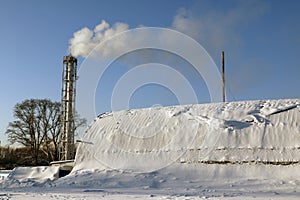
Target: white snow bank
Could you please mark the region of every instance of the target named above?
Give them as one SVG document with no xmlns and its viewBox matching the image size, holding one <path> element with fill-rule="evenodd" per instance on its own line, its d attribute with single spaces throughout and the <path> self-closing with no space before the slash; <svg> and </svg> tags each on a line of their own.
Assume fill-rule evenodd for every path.
<svg viewBox="0 0 300 200">
<path fill-rule="evenodd" d="M 237 102 L 197 105 L 189 105 L 172 107 L 140 109 L 108 113 L 101 115 L 90 125 L 83 137 L 76 155 L 74 171 L 95 169 L 100 170 L 108 170 L 112 169 L 137 172 L 148 172 L 158 170 L 175 163 L 194 165 L 198 163 L 215 164 L 263 164 L 282 165 L 297 164 L 300 160 L 300 100 L 272 100 Z"/>
<path fill-rule="evenodd" d="M 92 188 L 119 188 L 126 187 L 130 188 L 141 187 L 153 188 L 154 186 L 161 189 L 170 187 L 177 188 L 183 187 L 183 182 L 185 187 L 193 187 L 196 185 L 204 185 L 208 181 L 221 184 L 227 184 L 228 182 L 243 181 L 251 179 L 254 180 L 286 180 L 293 181 L 297 180 L 300 184 L 300 171 L 298 170 L 299 166 L 295 165 L 282 166 L 278 165 L 251 164 L 237 165 L 206 164 L 188 165 L 172 164 L 173 165 L 154 172 L 140 173 L 135 173 L 117 170 L 87 170 L 75 171 L 68 176 L 61 178 L 56 181 L 56 185 L 73 185 L 77 187 L 88 186 Z"/>
<path fill-rule="evenodd" d="M 2 183 L 2 187 L 39 186 L 47 186 L 35 191 L 50 191 L 56 194 L 48 194 L 49 198 L 57 198 L 57 194 L 62 193 L 62 196 L 74 199 L 78 198 L 93 199 L 100 197 L 107 199 L 120 198 L 113 195 L 121 195 L 120 199 L 141 195 L 141 199 L 164 199 L 199 199 L 203 197 L 211 199 L 244 199 L 248 197 L 259 199 L 291 199 L 300 196 L 300 99 L 290 100 L 256 101 L 223 103 L 200 105 L 191 105 L 161 108 L 154 108 L 124 111 L 102 114 L 89 127 L 83 137 L 77 151 L 74 170 L 68 175 L 53 181 L 46 181 L 56 177 L 56 170 L 52 171 L 50 176 L 43 175 L 42 170 L 33 174 L 16 169 L 13 175 L 7 181 Z M 23 189 L 19 190 L 25 192 L 33 188 Z"/>
<path fill-rule="evenodd" d="M 18 167 L 14 168 L 10 174 L 7 177 L 1 184 L 1 187 L 21 187 L 25 186 L 25 187 L 41 185 L 45 184 L 47 182 L 52 181 L 58 178 L 59 176 L 59 171 L 60 167 L 54 166 L 41 166 L 39 167 Z"/>
<path fill-rule="evenodd" d="M 11 171 L 12 170 L 0 170 L 0 180 L 4 180 L 6 177 L 7 179 L 7 177 Z"/>
<path fill-rule="evenodd" d="M 300 195 L 300 151 L 300 115 L 299 100 L 253 101 L 181 106 L 162 108 L 154 108 L 107 113 L 98 117 L 87 130 L 77 151 L 74 168 L 71 174 L 55 181 L 55 188 L 67 187 L 71 189 L 75 188 L 86 193 L 138 195 L 136 194 L 160 196 L 169 195 L 165 198 L 175 197 L 202 197 L 216 199 L 224 197 L 242 199 L 249 196 L 260 199 L 276 198 L 291 199 Z"/>
</svg>

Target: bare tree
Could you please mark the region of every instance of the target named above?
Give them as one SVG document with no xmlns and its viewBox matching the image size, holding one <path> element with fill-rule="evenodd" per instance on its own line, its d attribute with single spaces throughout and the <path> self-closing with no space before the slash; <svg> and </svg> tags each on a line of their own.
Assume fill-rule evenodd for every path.
<svg viewBox="0 0 300 200">
<path fill-rule="evenodd" d="M 41 99 L 43 100 L 38 100 L 38 105 L 37 109 L 38 109 L 39 116 L 38 127 L 39 125 L 41 131 L 44 136 L 44 138 L 41 150 L 47 155 L 49 161 L 58 160 L 59 156 L 59 141 L 61 128 L 60 111 L 60 103 L 56 102 L 50 102 L 52 101 L 45 99 Z"/>
<path fill-rule="evenodd" d="M 17 104 L 14 108 L 14 116 L 16 120 L 9 123 L 6 133 L 8 136 L 8 140 L 13 144 L 18 143 L 26 147 L 30 147 L 31 153 L 31 157 L 34 161 L 34 164 L 37 165 L 39 161 L 39 156 L 42 151 L 48 158 L 48 162 L 59 159 L 59 141 L 61 134 L 61 120 L 60 103 L 51 101 L 47 99 L 30 99 Z M 77 115 L 75 122 L 76 123 L 76 127 L 81 126 L 86 124 L 86 120 L 81 118 Z"/>
<path fill-rule="evenodd" d="M 16 105 L 14 109 L 14 117 L 17 119 L 14 121 L 9 123 L 8 128 L 6 132 L 8 135 L 8 140 L 12 143 L 18 143 L 23 145 L 26 147 L 30 147 L 32 157 L 36 166 L 38 163 L 38 159 L 41 145 L 45 135 L 42 134 L 38 125 L 40 116 L 37 109 L 38 105 L 37 100 L 26 100 L 21 103 Z"/>
</svg>

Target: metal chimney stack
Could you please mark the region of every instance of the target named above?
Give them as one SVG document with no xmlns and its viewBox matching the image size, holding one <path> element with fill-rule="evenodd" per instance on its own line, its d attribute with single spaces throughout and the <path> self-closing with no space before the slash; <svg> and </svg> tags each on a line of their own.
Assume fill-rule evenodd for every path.
<svg viewBox="0 0 300 200">
<path fill-rule="evenodd" d="M 62 86 L 62 95 L 61 104 L 62 108 L 61 115 L 62 125 L 61 129 L 62 133 L 61 138 L 61 145 L 60 160 L 69 160 L 74 159 L 75 155 L 74 137 L 75 129 L 75 103 L 76 91 L 77 69 L 77 59 L 72 56 L 65 56 L 63 60 Z"/>
</svg>

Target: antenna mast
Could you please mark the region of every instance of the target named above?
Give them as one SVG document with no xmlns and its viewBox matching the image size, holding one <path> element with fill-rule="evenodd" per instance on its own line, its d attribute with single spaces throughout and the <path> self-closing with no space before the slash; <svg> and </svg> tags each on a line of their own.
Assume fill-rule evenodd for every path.
<svg viewBox="0 0 300 200">
<path fill-rule="evenodd" d="M 225 92 L 225 57 L 224 52 L 223 50 L 221 55 L 222 57 L 222 101 L 224 102 L 226 101 Z"/>
</svg>

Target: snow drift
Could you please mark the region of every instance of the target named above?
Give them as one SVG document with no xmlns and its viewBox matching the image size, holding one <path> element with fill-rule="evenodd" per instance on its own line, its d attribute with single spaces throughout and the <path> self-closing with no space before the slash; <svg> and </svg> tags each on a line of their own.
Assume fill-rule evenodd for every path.
<svg viewBox="0 0 300 200">
<path fill-rule="evenodd" d="M 202 105 L 190 105 L 160 108 L 153 108 L 106 113 L 99 116 L 89 127 L 83 137 L 77 151 L 74 168 L 71 174 L 55 181 L 56 187 L 80 188 L 85 192 L 113 193 L 184 196 L 223 197 L 242 197 L 248 196 L 261 197 L 272 197 L 276 196 L 286 199 L 299 196 L 300 178 L 300 123 L 300 99 L 294 100 L 275 100 L 221 103 Z"/>
<path fill-rule="evenodd" d="M 59 176 L 59 173 L 60 167 L 54 166 L 40 166 L 38 167 L 18 167 L 14 168 L 6 178 L 0 184 L 2 188 L 10 187 L 9 188 L 19 187 L 40 186 L 52 181 L 56 180 Z"/>
<path fill-rule="evenodd" d="M 148 172 L 158 170 L 173 164 L 189 165 L 198 163 L 211 164 L 247 164 L 288 165 L 300 163 L 300 119 L 299 100 L 265 100 L 261 101 L 235 102 L 200 105 L 190 105 L 161 108 L 157 107 L 144 109 L 123 111 L 102 114 L 91 124 L 85 133 L 76 155 L 74 171 L 90 169 L 112 169 L 139 172 Z"/>
<path fill-rule="evenodd" d="M 297 199 L 300 193 L 300 99 L 293 100 L 273 100 L 221 103 L 201 105 L 190 105 L 158 108 L 160 107 L 115 112 L 102 114 L 91 123 L 81 140 L 75 159 L 75 166 L 70 174 L 56 180 L 57 174 L 56 170 L 45 173 L 40 169 L 32 174 L 22 168 L 18 168 L 6 179 L 0 183 L 1 188 L 23 187 L 23 191 L 31 190 L 33 186 L 44 186 L 40 190 L 59 192 L 66 191 L 86 197 L 90 195 L 92 200 L 102 195 L 103 198 L 119 195 L 131 196 L 142 195 L 141 199 L 156 197 L 160 199 L 175 199 L 189 196 L 221 199 L 235 197 L 242 200 L 246 196 L 262 199 L 269 197 L 281 199 Z"/>
</svg>

